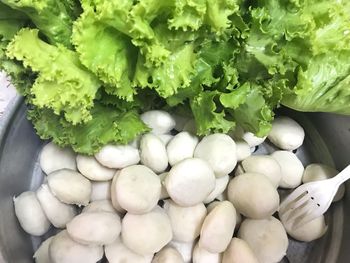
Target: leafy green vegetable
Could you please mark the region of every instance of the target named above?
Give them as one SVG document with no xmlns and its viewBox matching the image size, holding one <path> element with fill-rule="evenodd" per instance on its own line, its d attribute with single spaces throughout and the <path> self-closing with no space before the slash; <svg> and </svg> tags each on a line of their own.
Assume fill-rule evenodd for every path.
<svg viewBox="0 0 350 263">
<path fill-rule="evenodd" d="M 52 139 L 61 146 L 71 145 L 77 152 L 92 154 L 108 143 L 126 143 L 147 130 L 138 115 L 142 112 L 151 109 L 160 109 L 192 116 L 195 121 L 198 134 L 205 135 L 214 132 L 229 132 L 238 126 L 259 136 L 265 136 L 269 132 L 275 111 L 281 104 L 297 110 L 333 112 L 350 115 L 350 2 L 346 0 L 139 0 L 79 0 L 58 1 L 28 0 L 0 0 L 0 68 L 10 74 L 14 83 L 27 100 L 30 109 L 29 116 L 41 138 Z"/>
<path fill-rule="evenodd" d="M 59 43 L 71 48 L 70 40 L 72 24 L 74 17 L 79 14 L 79 6 L 78 2 L 71 0 L 65 1 L 57 0 L 50 0 L 46 1 L 42 0 L 0 0 L 5 4 L 26 14 L 33 22 L 47 37 L 51 43 L 55 44 Z"/>
<path fill-rule="evenodd" d="M 38 72 L 39 75 L 34 84 L 31 90 L 34 97 L 32 102 L 35 106 L 53 109 L 54 113 L 58 115 L 64 113 L 65 118 L 74 124 L 85 122 L 91 119 L 90 109 L 94 106 L 93 101 L 96 93 L 100 86 L 100 83 L 96 77 L 83 68 L 75 52 L 71 51 L 60 45 L 56 47 L 48 44 L 38 38 L 38 30 L 34 29 L 22 29 L 14 38 L 7 48 L 7 55 L 11 58 L 15 58 L 23 62 L 26 67 L 30 67 L 34 72 Z"/>
</svg>

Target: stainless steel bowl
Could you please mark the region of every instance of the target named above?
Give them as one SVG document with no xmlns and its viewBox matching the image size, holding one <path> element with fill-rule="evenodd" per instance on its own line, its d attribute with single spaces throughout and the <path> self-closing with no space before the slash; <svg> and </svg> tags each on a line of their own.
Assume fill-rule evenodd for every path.
<svg viewBox="0 0 350 263">
<path fill-rule="evenodd" d="M 26 109 L 21 99 L 16 99 L 12 104 L 9 111 L 0 125 L 0 263 L 22 263 L 33 262 L 32 257 L 34 251 L 40 243 L 42 239 L 30 237 L 20 227 L 15 217 L 12 200 L 14 196 L 30 189 L 35 190 L 40 184 L 43 179 L 43 175 L 38 165 L 38 155 L 44 143 L 36 135 L 30 123 L 25 116 Z M 303 147 L 296 152 L 305 165 L 311 162 L 320 162 L 331 165 L 341 169 L 350 162 L 350 118 L 348 117 L 326 114 L 304 114 L 286 110 L 282 110 L 282 114 L 287 114 L 299 121 L 306 131 L 306 137 Z M 350 195 L 345 195 L 343 201 L 333 204 L 327 215 L 327 220 L 329 227 L 326 235 L 319 240 L 309 243 L 298 242 L 290 239 L 290 245 L 286 256 L 281 262 L 302 263 L 318 263 L 349 262 L 350 225 L 346 223 L 350 220 Z M 271 152 L 272 146 L 267 143 L 259 148 L 258 152 Z"/>
</svg>

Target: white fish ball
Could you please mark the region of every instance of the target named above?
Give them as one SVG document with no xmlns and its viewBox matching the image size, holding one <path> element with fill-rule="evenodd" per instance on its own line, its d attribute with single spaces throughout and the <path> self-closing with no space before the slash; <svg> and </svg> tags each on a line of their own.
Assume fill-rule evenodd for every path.
<svg viewBox="0 0 350 263">
<path fill-rule="evenodd" d="M 261 137 L 259 137 L 250 132 L 246 132 L 242 135 L 242 139 L 247 142 L 250 147 L 254 147 L 259 145 L 263 143 L 265 141 L 266 137 L 267 136 Z"/>
<path fill-rule="evenodd" d="M 171 224 L 169 218 L 163 209 L 157 206 L 151 212 L 142 215 L 138 215 L 127 213 L 123 219 L 122 224 L 122 235 L 124 244 L 132 250 L 137 253 L 141 255 L 147 255 L 155 253 L 159 251 L 172 240 L 172 231 Z"/>
<path fill-rule="evenodd" d="M 282 175 L 279 186 L 283 188 L 295 188 L 301 184 L 304 170 L 304 167 L 302 163 L 299 159 L 294 153 L 287 151 L 276 151 L 271 154 L 271 155 L 279 164 L 281 168 L 281 173 Z"/>
<path fill-rule="evenodd" d="M 224 253 L 223 256 L 222 263 L 259 263 L 251 248 L 249 246 L 244 240 L 237 238 L 233 238 L 230 243 L 227 249 Z"/>
<path fill-rule="evenodd" d="M 156 173 L 160 173 L 165 171 L 168 166 L 168 157 L 165 145 L 156 135 L 150 133 L 142 136 L 140 144 L 140 153 L 141 163 L 145 165 Z"/>
<path fill-rule="evenodd" d="M 288 234 L 295 239 L 301 241 L 306 242 L 310 242 L 319 238 L 323 236 L 326 232 L 328 227 L 326 226 L 324 215 L 322 215 L 318 217 L 309 222 L 298 227 L 293 227 L 293 223 L 294 221 L 289 222 L 288 220 L 288 223 L 282 215 L 282 217 L 280 216 L 282 224 L 283 224 Z"/>
<path fill-rule="evenodd" d="M 220 253 L 225 251 L 231 240 L 233 235 L 236 223 L 236 211 L 233 205 L 228 201 L 223 201 L 214 207 L 212 211 L 208 214 L 203 223 L 200 235 L 199 244 L 200 246 L 209 252 L 214 253 Z"/>
<path fill-rule="evenodd" d="M 220 177 L 225 176 L 232 172 L 235 167 L 237 163 L 236 145 L 232 138 L 225 134 L 218 134 L 214 134 L 206 136 L 199 142 L 196 148 L 194 153 L 194 157 L 203 159 L 203 160 L 207 161 L 214 171 L 216 177 Z"/>
<path fill-rule="evenodd" d="M 113 242 L 118 238 L 121 231 L 121 224 L 120 217 L 116 213 L 104 212 L 90 212 L 86 213 L 82 213 L 75 217 L 72 221 L 67 224 L 67 231 L 72 239 L 82 244 L 91 245 L 102 245 L 109 244 Z"/>
<path fill-rule="evenodd" d="M 35 252 L 33 256 L 33 259 L 34 257 L 36 263 L 51 263 L 49 252 L 49 247 L 53 238 L 53 236 L 49 238 L 42 242 L 38 249 Z"/>
<path fill-rule="evenodd" d="M 288 240 L 286 232 L 281 222 L 273 217 L 268 217 L 270 218 L 257 220 L 255 219 L 245 219 L 241 225 L 238 233 L 238 237 L 246 241 L 254 253 L 257 258 L 259 263 L 264 263 L 279 262 L 286 254 L 288 246 Z"/>
<path fill-rule="evenodd" d="M 52 142 L 51 142 L 47 144 L 46 144 L 41 151 L 39 159 L 40 165 L 42 170 L 47 174 L 49 174 L 57 170 L 63 169 L 65 168 L 73 170 L 77 169 L 75 157 L 76 158 L 75 154 L 71 149 L 67 148 L 61 148 L 56 145 Z"/>
<path fill-rule="evenodd" d="M 173 166 L 169 172 L 165 180 L 166 189 L 170 197 L 178 204 L 182 206 L 192 206 L 203 202 L 210 193 L 214 190 L 215 186 L 215 176 L 213 171 L 208 164 L 204 161 L 200 159 L 196 158 L 190 158 L 182 161 Z"/>
<path fill-rule="evenodd" d="M 208 251 L 200 246 L 199 245 L 199 241 L 194 248 L 193 255 L 193 263 L 221 263 L 222 258 L 222 254 L 220 253 L 212 253 Z"/>
<path fill-rule="evenodd" d="M 139 150 L 129 145 L 105 145 L 99 152 L 95 154 L 95 157 L 99 163 L 106 167 L 111 168 L 119 169 L 132 165 L 139 163 L 140 159 Z"/>
<path fill-rule="evenodd" d="M 78 155 L 76 159 L 78 169 L 80 173 L 89 179 L 95 181 L 108 181 L 112 179 L 116 171 L 115 169 L 112 169 L 105 167 L 98 162 L 93 156 L 90 156 Z"/>
<path fill-rule="evenodd" d="M 245 159 L 250 156 L 251 156 L 251 150 L 249 145 L 246 141 L 242 140 L 237 140 L 236 142 L 235 140 L 236 146 L 237 161 L 241 161 Z"/>
<path fill-rule="evenodd" d="M 74 206 L 63 203 L 54 196 L 50 190 L 47 184 L 42 184 L 36 193 L 37 199 L 38 199 L 43 210 L 48 219 L 55 227 L 60 228 L 65 228 L 66 224 L 73 219 L 77 212 Z"/>
<path fill-rule="evenodd" d="M 74 241 L 68 234 L 66 230 L 61 231 L 61 232 L 54 236 L 49 246 L 49 250 L 50 258 L 52 263 L 95 263 L 102 259 L 103 255 L 103 246 L 88 245 L 84 245 Z"/>
<path fill-rule="evenodd" d="M 111 244 L 105 246 L 105 254 L 107 259 L 109 263 L 150 263 L 152 262 L 153 254 L 147 255 L 140 255 L 134 252 L 124 245 L 122 241 L 119 238 Z"/>
<path fill-rule="evenodd" d="M 280 164 L 272 157 L 268 155 L 253 155 L 243 160 L 240 166 L 242 171 L 241 173 L 258 173 L 266 176 L 276 188 L 278 187 L 282 177 L 282 174 Z"/>
<path fill-rule="evenodd" d="M 48 175 L 47 180 L 48 180 L 48 184 L 52 193 L 61 201 L 67 204 L 86 205 L 89 203 L 91 193 L 92 189 L 91 182 L 78 172 L 71 170 L 67 169 L 63 169 L 54 172 Z"/>
<path fill-rule="evenodd" d="M 143 165 L 133 165 L 125 168 L 121 170 L 117 179 L 115 187 L 116 191 L 117 199 L 121 207 L 127 211 L 131 213 L 139 214 L 146 213 L 152 210 L 157 204 L 159 200 L 161 189 L 161 183 L 159 177 L 151 170 L 147 167 Z"/>
<path fill-rule="evenodd" d="M 265 218 L 271 216 L 275 212 L 276 212 L 279 206 L 279 195 L 276 189 L 272 184 L 268 178 L 260 174 L 252 173 L 246 173 L 235 177 L 231 180 L 228 186 L 228 197 L 229 201 L 233 203 L 238 212 L 249 218 L 253 218 L 258 219 Z"/>
<path fill-rule="evenodd" d="M 173 240 L 181 242 L 191 242 L 195 240 L 199 236 L 202 225 L 207 214 L 207 210 L 203 203 L 198 204 L 194 206 L 186 207 L 182 207 L 178 205 L 173 201 L 169 200 L 164 207 L 165 210 L 169 217 L 171 224 L 173 232 Z"/>
<path fill-rule="evenodd" d="M 274 119 L 272 123 L 272 128 L 269 133 L 268 138 L 271 142 L 279 148 L 285 150 L 290 150 L 288 151 L 294 150 L 300 147 L 303 143 L 305 135 L 304 129 L 294 120 L 285 116 L 281 116 Z"/>
<path fill-rule="evenodd" d="M 181 132 L 174 136 L 174 138 L 168 143 L 167 148 L 166 148 L 170 165 L 172 166 L 181 161 L 188 158 L 192 158 L 194 153 L 194 151 L 198 143 L 198 138 L 195 136 L 187 132 Z"/>
<path fill-rule="evenodd" d="M 184 263 L 184 261 L 181 254 L 175 248 L 168 246 L 167 246 L 163 248 L 153 257 L 152 263 Z"/>
<path fill-rule="evenodd" d="M 150 128 L 151 128 L 151 132 L 156 135 L 169 133 L 175 127 L 176 123 L 174 118 L 167 112 L 159 110 L 153 110 L 145 112 L 140 116 L 140 117 L 143 122 Z"/>
<path fill-rule="evenodd" d="M 40 236 L 46 233 L 50 227 L 50 223 L 45 214 L 35 193 L 30 191 L 24 192 L 17 197 L 13 199 L 14 203 L 15 213 L 20 224 L 23 229 L 29 234 L 36 236 Z"/>
</svg>

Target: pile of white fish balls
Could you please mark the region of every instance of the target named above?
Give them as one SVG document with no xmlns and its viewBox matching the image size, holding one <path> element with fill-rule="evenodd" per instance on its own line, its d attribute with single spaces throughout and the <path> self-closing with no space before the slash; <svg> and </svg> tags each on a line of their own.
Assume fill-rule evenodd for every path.
<svg viewBox="0 0 350 263">
<path fill-rule="evenodd" d="M 29 234 L 36 236 L 44 235 L 52 226 L 57 229 L 56 234 L 43 242 L 34 255 L 36 263 L 96 263 L 105 256 L 109 263 L 179 263 L 184 262 L 207 263 L 271 263 L 278 262 L 285 256 L 288 246 L 287 233 L 294 239 L 307 242 L 320 238 L 327 230 L 324 215 L 296 229 L 277 215 L 281 199 L 277 188 L 292 189 L 303 183 L 331 178 L 339 172 L 333 168 L 316 162 L 305 167 L 293 151 L 302 145 L 304 140 L 304 129 L 290 117 L 277 117 L 267 138 L 259 138 L 248 132 L 237 132 L 233 134 L 213 134 L 201 138 L 192 134 L 194 121 L 157 110 L 144 113 L 141 118 L 151 129 L 150 133 L 142 136 L 128 145 L 106 145 L 94 156 L 77 155 L 70 150 L 59 148 L 52 143 L 45 145 L 40 154 L 40 165 L 46 175 L 43 184 L 35 191 L 25 192 L 14 198 L 15 213 L 22 228 Z M 272 143 L 277 150 L 268 155 L 252 155 L 256 146 L 263 143 Z M 342 186 L 333 201 L 340 200 L 345 192 Z"/>
</svg>

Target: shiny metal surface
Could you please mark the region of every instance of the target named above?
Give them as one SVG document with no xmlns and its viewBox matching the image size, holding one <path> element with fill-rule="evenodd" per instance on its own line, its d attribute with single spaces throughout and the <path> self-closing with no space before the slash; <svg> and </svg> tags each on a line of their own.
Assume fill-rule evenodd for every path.
<svg viewBox="0 0 350 263">
<path fill-rule="evenodd" d="M 30 189 L 35 190 L 40 184 L 43 179 L 43 175 L 40 170 L 37 161 L 40 150 L 44 143 L 36 135 L 31 125 L 25 118 L 25 107 L 19 98 L 13 104 L 5 119 L 0 125 L 0 263 L 24 263 L 33 262 L 32 258 L 33 252 L 40 242 L 40 238 L 32 238 L 21 229 L 15 217 L 13 208 L 12 197 Z M 287 114 L 296 119 L 304 128 L 307 134 L 302 148 L 298 149 L 297 154 L 305 165 L 311 162 L 320 162 L 331 165 L 335 165 L 338 169 L 342 169 L 350 160 L 350 118 L 326 114 L 303 114 L 290 111 L 281 112 Z M 327 215 L 327 220 L 329 227 L 326 235 L 319 240 L 309 243 L 298 242 L 290 239 L 290 245 L 286 256 L 281 262 L 302 263 L 342 263 L 349 262 L 350 227 L 347 223 L 350 219 L 350 195 L 345 195 L 344 200 L 333 205 Z M 266 143 L 257 149 L 257 153 L 267 153 L 273 151 L 273 145 Z"/>
</svg>

